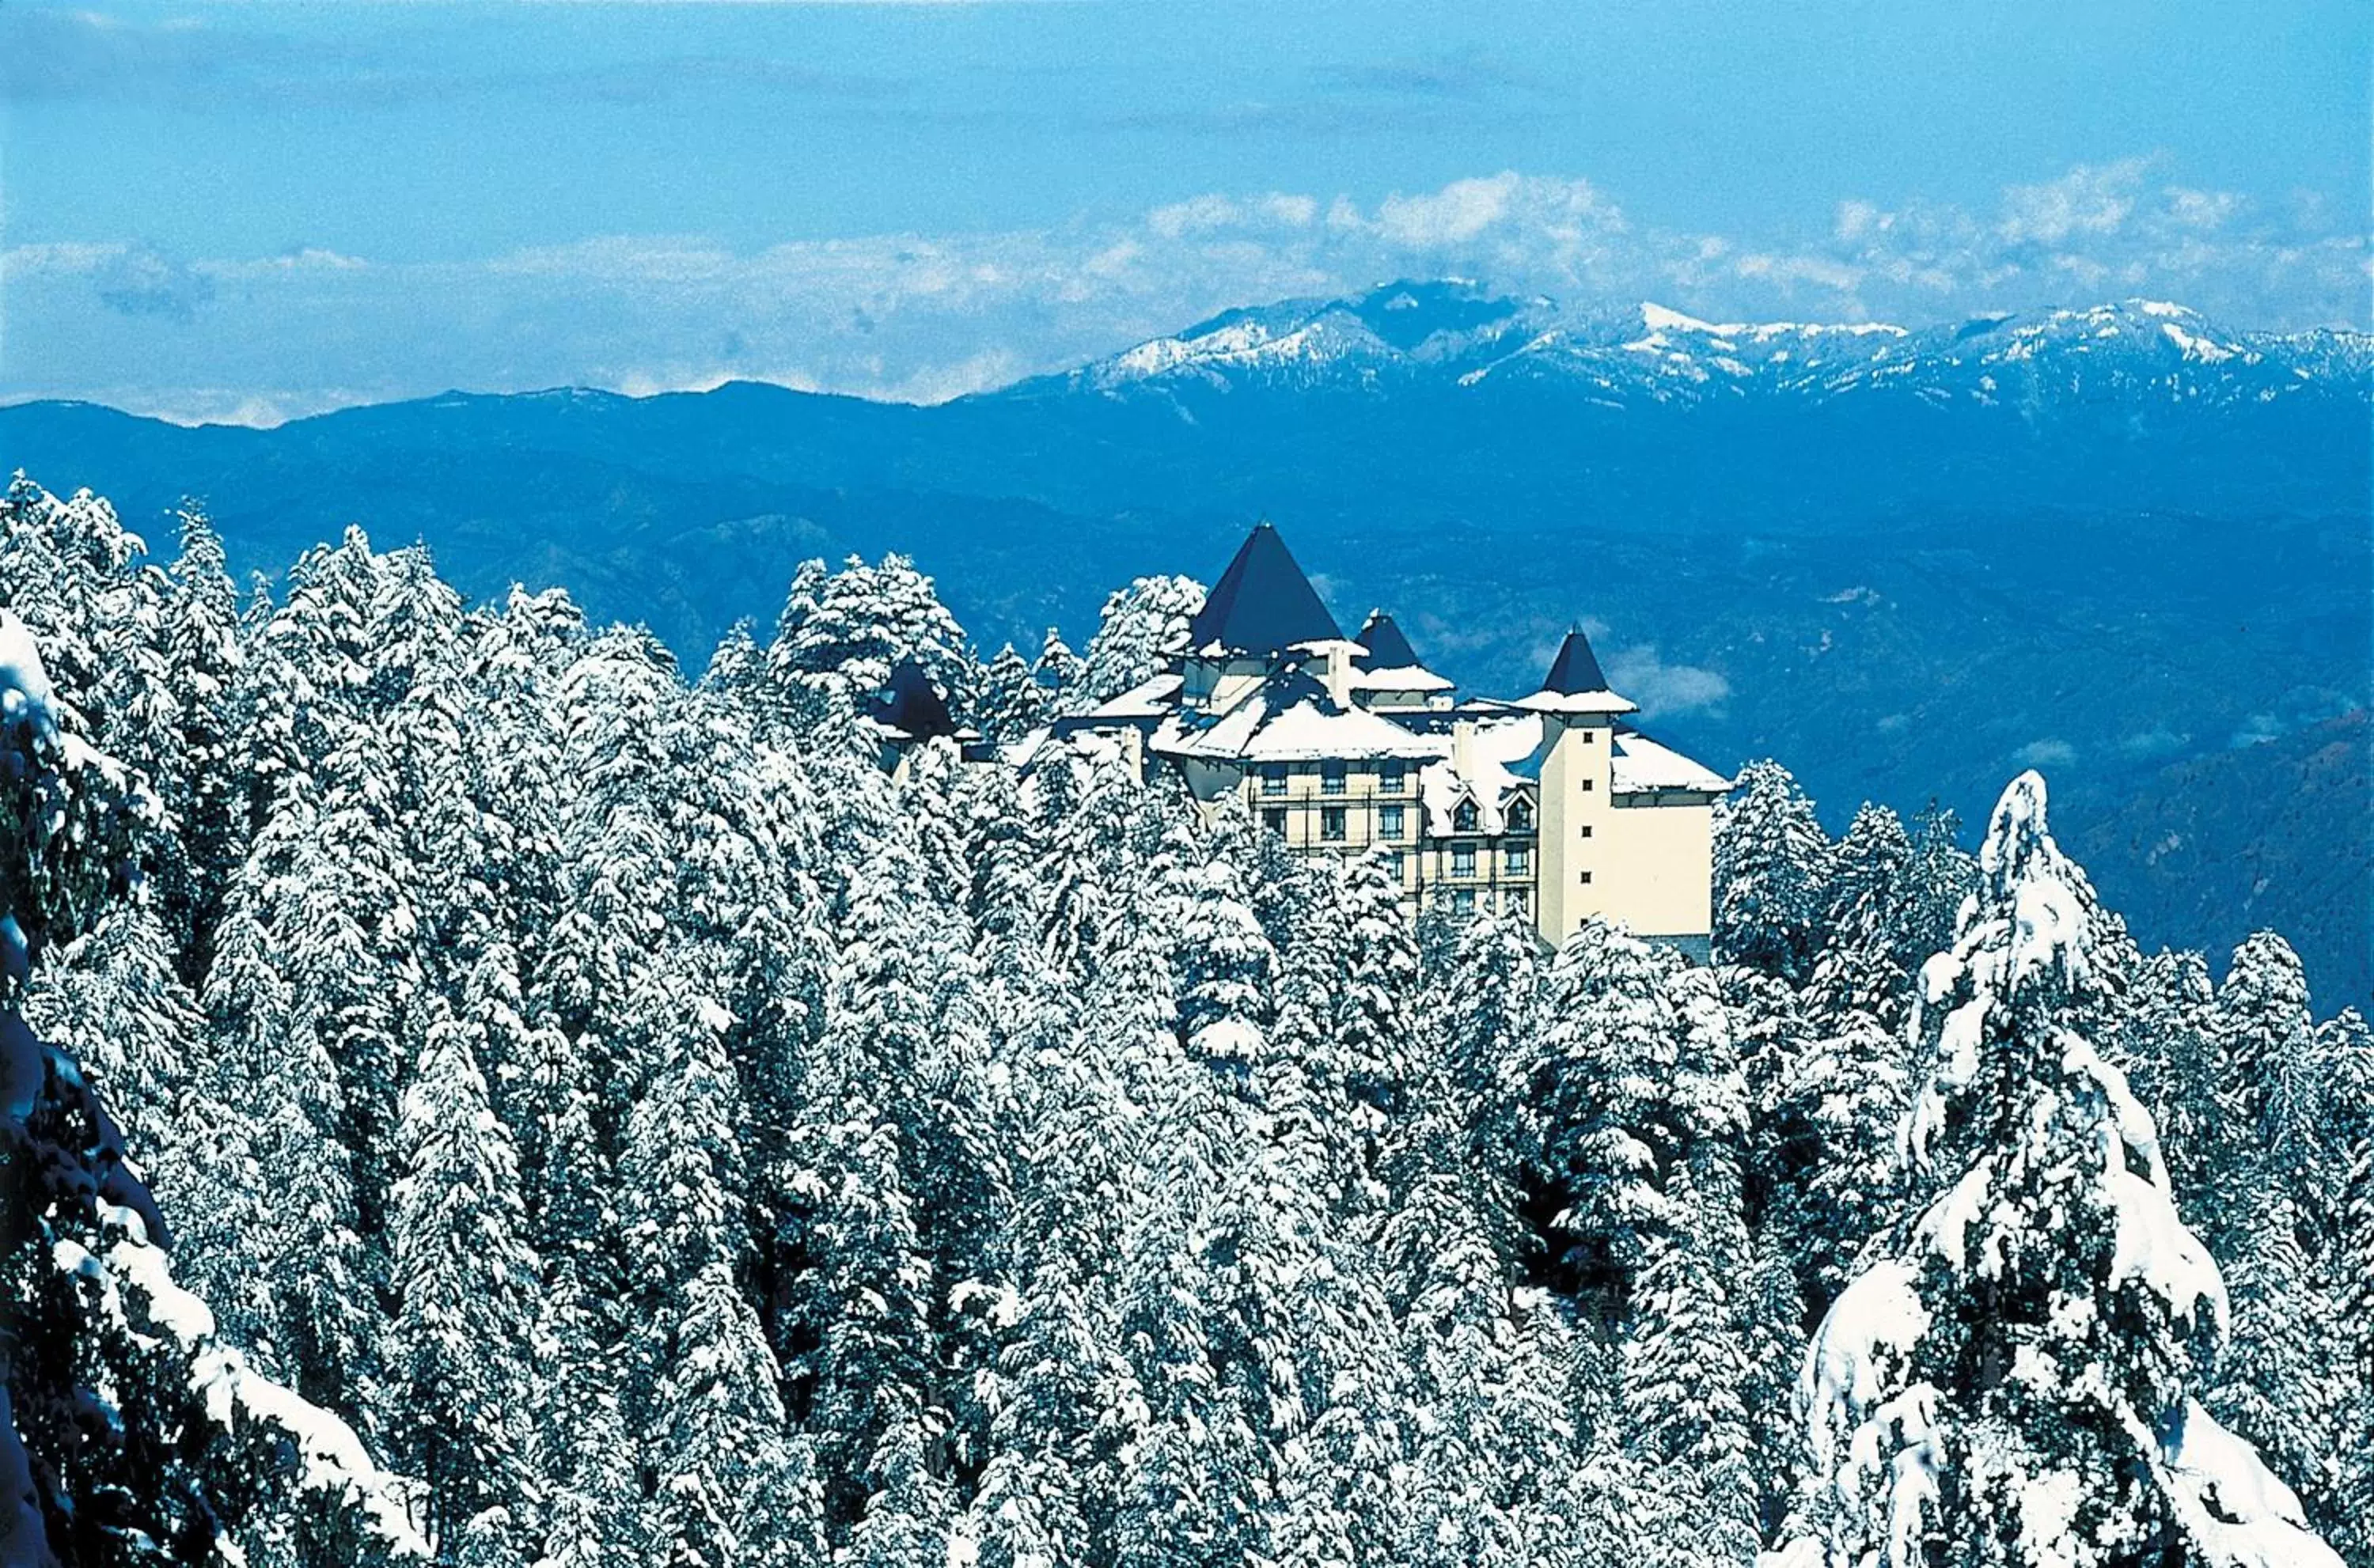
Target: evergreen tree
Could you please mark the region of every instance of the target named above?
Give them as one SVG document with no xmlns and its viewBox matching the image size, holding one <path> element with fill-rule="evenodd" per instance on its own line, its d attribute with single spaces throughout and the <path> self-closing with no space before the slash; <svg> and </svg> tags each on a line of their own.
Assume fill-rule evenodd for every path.
<svg viewBox="0 0 2374 1568">
<path fill-rule="evenodd" d="M 1808 977 L 1814 955 L 1815 930 L 1829 878 L 1832 847 L 1815 817 L 1813 806 L 1788 770 L 1774 761 L 1748 763 L 1717 810 L 1714 855 L 1714 947 L 1723 962 L 1745 965 L 1798 983 Z"/>
<path fill-rule="evenodd" d="M 1785 1562 L 2334 1562 L 2306 1527 L 2296 1498 L 2194 1399 L 2188 1387 L 2199 1356 L 2223 1328 L 2227 1299 L 2214 1262 L 2176 1215 L 2150 1116 L 2072 1024 L 2097 988 L 2098 907 L 2086 881 L 2046 833 L 2042 780 L 2028 773 L 2005 790 L 1980 856 L 1981 881 L 1952 956 L 1929 966 L 1922 1013 L 1930 1079 L 1906 1124 L 1906 1149 L 1923 1195 L 1828 1311 L 1807 1363 L 1805 1409 L 1820 1487 L 1798 1518 Z"/>
<path fill-rule="evenodd" d="M 1182 648 L 1189 624 L 1203 606 L 1205 591 L 1202 585 L 1185 577 L 1151 576 L 1138 579 L 1109 597 L 1102 610 L 1099 630 L 1089 642 L 1076 674 L 1060 680 L 1064 711 L 1083 711 L 1140 685 L 1161 671 L 1166 657 Z"/>
<path fill-rule="evenodd" d="M 1814 963 L 1811 985 L 1824 1012 L 1834 1019 L 1851 1011 L 1865 1014 L 1891 1033 L 1905 1021 L 1912 971 L 1943 943 L 1920 947 L 1923 935 L 1910 923 L 1917 907 L 1912 889 L 1915 853 L 1912 842 L 1894 811 L 1867 804 L 1859 811 L 1834 853 L 1827 911 L 1820 922 L 1820 947 Z"/>
<path fill-rule="evenodd" d="M 402 1102 L 394 1132 L 401 1173 L 391 1194 L 392 1281 L 400 1303 L 387 1331 L 384 1430 L 393 1454 L 428 1487 L 423 1533 L 449 1557 L 466 1526 L 477 1525 L 476 1555 L 489 1551 L 497 1510 L 508 1520 L 523 1519 L 529 1484 L 525 1422 L 540 1264 L 523 1242 L 526 1227 L 511 1135 L 493 1114 L 476 1058 L 479 1032 L 437 1000 L 429 1002 L 420 1058 Z"/>
</svg>

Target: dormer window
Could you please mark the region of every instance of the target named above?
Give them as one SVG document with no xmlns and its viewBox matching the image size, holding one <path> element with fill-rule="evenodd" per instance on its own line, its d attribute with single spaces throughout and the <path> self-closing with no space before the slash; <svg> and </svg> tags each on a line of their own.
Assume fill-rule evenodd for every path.
<svg viewBox="0 0 2374 1568">
<path fill-rule="evenodd" d="M 1507 826 L 1510 832 L 1522 832 L 1531 829 L 1533 820 L 1530 805 L 1522 798 L 1510 804 L 1506 815 Z"/>
<path fill-rule="evenodd" d="M 1480 818 L 1477 807 L 1473 801 L 1463 801 L 1454 810 L 1452 818 L 1454 832 L 1470 833 L 1477 831 Z"/>
</svg>

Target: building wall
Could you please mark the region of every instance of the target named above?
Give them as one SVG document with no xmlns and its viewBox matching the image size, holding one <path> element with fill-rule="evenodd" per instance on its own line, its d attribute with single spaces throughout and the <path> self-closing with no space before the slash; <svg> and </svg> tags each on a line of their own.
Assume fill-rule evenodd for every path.
<svg viewBox="0 0 2374 1568">
<path fill-rule="evenodd" d="M 1549 719 L 1561 728 L 1542 765 L 1535 832 L 1428 837 L 1418 787 L 1419 761 L 1406 763 L 1400 790 L 1385 790 L 1383 770 L 1373 761 L 1347 762 L 1339 791 L 1330 792 L 1319 763 L 1287 764 L 1282 783 L 1273 787 L 1258 765 L 1182 760 L 1180 765 L 1193 793 L 1208 807 L 1233 794 L 1263 823 L 1275 825 L 1289 849 L 1305 854 L 1354 854 L 1381 842 L 1402 851 L 1402 887 L 1413 911 L 1436 893 L 1474 893 L 1477 913 L 1503 913 L 1515 894 L 1546 942 L 1558 945 L 1592 916 L 1621 921 L 1643 937 L 1669 939 L 1696 953 L 1710 927 L 1712 800 L 1705 795 L 1617 796 L 1613 790 L 1613 729 L 1606 718 Z M 1400 807 L 1404 823 L 1398 837 L 1381 837 L 1380 810 Z M 1344 812 L 1344 837 L 1329 839 L 1323 829 L 1331 809 Z M 1458 848 L 1475 849 L 1473 875 L 1455 875 Z M 1524 871 L 1510 869 L 1510 849 L 1523 849 Z"/>
<path fill-rule="evenodd" d="M 1543 722 L 1555 735 L 1542 764 L 1540 823 L 1541 854 L 1536 923 L 1544 941 L 1560 945 L 1590 915 L 1609 912 L 1605 861 L 1611 839 L 1613 728 L 1606 717 L 1545 715 Z"/>
<path fill-rule="evenodd" d="M 1691 795 L 1645 804 L 1646 797 L 1618 797 L 1613 813 L 1614 827 L 1607 843 L 1604 879 L 1609 898 L 1607 912 L 1646 937 L 1699 937 L 1710 931 L 1712 807 L 1710 797 Z"/>
</svg>

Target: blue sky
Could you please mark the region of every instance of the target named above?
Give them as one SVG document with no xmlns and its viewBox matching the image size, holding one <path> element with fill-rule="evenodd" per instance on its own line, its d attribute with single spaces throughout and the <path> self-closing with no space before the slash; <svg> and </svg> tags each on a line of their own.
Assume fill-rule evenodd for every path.
<svg viewBox="0 0 2374 1568">
<path fill-rule="evenodd" d="M 72 7 L 13 2 L 0 12 L 6 228 L 0 232 L 0 396 L 79 395 L 174 416 L 270 419 L 361 399 L 579 382 L 643 391 L 748 377 L 878 395 L 939 398 L 1111 350 L 1235 304 L 1448 272 L 1579 305 L 1651 298 L 1708 316 L 1929 319 L 2139 294 L 2186 300 L 2238 328 L 2367 322 L 2371 8 L 2359 1 L 1993 4 L 1261 5 L 1132 4 L 243 4 Z"/>
</svg>

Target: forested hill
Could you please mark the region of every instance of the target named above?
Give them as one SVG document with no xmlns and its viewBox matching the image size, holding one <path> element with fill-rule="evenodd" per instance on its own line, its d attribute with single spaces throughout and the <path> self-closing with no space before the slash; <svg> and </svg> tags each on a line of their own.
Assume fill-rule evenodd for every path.
<svg viewBox="0 0 2374 1568">
<path fill-rule="evenodd" d="M 1209 576 L 1258 514 L 1284 527 L 1346 625 L 1389 605 L 1435 667 L 1484 693 L 1530 690 L 1566 626 L 1585 615 L 1619 685 L 1693 755 L 1792 757 L 1839 831 L 1856 800 L 1983 813 L 2004 778 L 2031 764 L 2053 770 L 2063 827 L 2084 837 L 2098 879 L 2151 941 L 2229 948 L 2258 923 L 2295 931 L 2319 994 L 2335 1003 L 2374 997 L 2374 834 L 2362 746 L 2316 813 L 2257 810 L 2297 790 L 2301 737 L 2374 701 L 2366 649 L 2374 640 L 2374 353 L 2364 334 L 2239 333 L 2157 301 L 2008 316 L 1926 329 L 1708 323 L 1651 307 L 1581 315 L 1461 285 L 1423 283 L 1232 312 L 1075 371 L 931 408 L 882 404 L 746 384 L 644 400 L 578 391 L 356 408 L 266 430 L 181 427 L 80 404 L 0 408 L 0 468 L 20 467 L 60 493 L 90 486 L 162 544 L 185 496 L 208 509 L 239 571 L 278 572 L 302 550 L 358 522 L 383 543 L 428 542 L 445 575 L 470 596 L 566 585 L 597 619 L 643 622 L 694 667 L 738 618 L 770 625 L 799 560 L 901 550 L 935 576 L 980 646 L 1035 649 L 1049 625 L 1079 642 L 1109 587 L 1150 573 Z M 2180 881 L 2163 873 L 2171 831 L 2183 835 Z M 2215 791 L 2178 799 L 2185 781 L 2215 777 Z"/>
<path fill-rule="evenodd" d="M 1595 923 L 1552 954 L 1517 923 L 1403 918 L 1377 864 L 1296 860 L 1240 814 L 1212 821 L 1084 743 L 1052 746 L 1030 773 L 963 764 L 941 743 L 886 774 L 861 710 L 909 658 L 993 735 L 1133 683 L 1198 596 L 1169 579 L 1118 591 L 1085 647 L 980 661 L 931 582 L 900 559 L 797 572 L 767 640 L 729 636 L 696 680 L 647 631 L 594 626 L 565 593 L 517 591 L 471 608 L 417 548 L 379 552 L 358 532 L 307 553 L 273 600 L 241 601 L 213 528 L 188 517 L 170 567 L 147 561 L 105 503 L 17 486 L 0 509 L 0 1561 L 793 1568 L 1711 1567 L 1987 1562 L 2374 1568 L 2374 1036 L 2355 1012 L 2316 1020 L 2298 957 L 2272 932 L 2223 955 L 2144 951 L 2051 833 L 2041 778 L 2013 778 L 1973 851 L 1950 815 L 1863 808 L 1834 840 L 1786 767 L 1748 766 L 1718 825 L 1717 963 L 1703 968 Z"/>
</svg>

